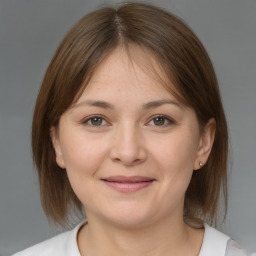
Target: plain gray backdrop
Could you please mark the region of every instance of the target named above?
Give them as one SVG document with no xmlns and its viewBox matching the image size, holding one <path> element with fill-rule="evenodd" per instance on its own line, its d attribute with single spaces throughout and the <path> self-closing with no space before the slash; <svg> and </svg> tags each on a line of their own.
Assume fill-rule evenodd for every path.
<svg viewBox="0 0 256 256">
<path fill-rule="evenodd" d="M 85 14 L 106 3 L 113 3 L 119 1 L 45 0 L 0 0 L 0 255 L 6 256 L 46 239 L 57 233 L 55 229 L 49 225 L 41 209 L 37 178 L 31 159 L 30 139 L 31 123 L 34 104 L 44 73 L 59 43 L 68 30 Z M 193 29 L 206 47 L 213 61 L 219 81 L 225 109 L 230 129 L 232 170 L 230 174 L 229 190 L 230 194 L 229 209 L 226 221 L 221 229 L 243 245 L 251 253 L 256 250 L 256 97 L 256 0 L 155 0 L 150 2 L 165 8 L 183 18 Z"/>
</svg>

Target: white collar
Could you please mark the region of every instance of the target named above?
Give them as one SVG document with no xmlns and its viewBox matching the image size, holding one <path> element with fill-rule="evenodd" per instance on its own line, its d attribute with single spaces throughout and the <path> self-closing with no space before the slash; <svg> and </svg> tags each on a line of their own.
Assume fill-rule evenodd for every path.
<svg viewBox="0 0 256 256">
<path fill-rule="evenodd" d="M 205 230 L 203 241 L 200 252 L 198 256 L 217 256 L 215 255 L 221 256 L 225 256 L 226 249 L 228 240 L 231 238 L 206 224 L 204 224 Z"/>
</svg>

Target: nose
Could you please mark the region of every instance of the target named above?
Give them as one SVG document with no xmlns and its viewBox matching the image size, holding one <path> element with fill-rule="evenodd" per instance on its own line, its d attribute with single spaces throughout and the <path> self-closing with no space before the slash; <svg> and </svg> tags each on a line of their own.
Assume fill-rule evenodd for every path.
<svg viewBox="0 0 256 256">
<path fill-rule="evenodd" d="M 126 125 L 125 127 L 123 126 L 117 128 L 113 137 L 113 143 L 110 152 L 110 157 L 113 161 L 121 163 L 124 165 L 129 166 L 135 165 L 141 163 L 145 161 L 147 157 L 147 154 L 145 146 L 143 139 L 143 137 L 139 129 L 134 126 L 129 125 L 131 126 Z"/>
</svg>

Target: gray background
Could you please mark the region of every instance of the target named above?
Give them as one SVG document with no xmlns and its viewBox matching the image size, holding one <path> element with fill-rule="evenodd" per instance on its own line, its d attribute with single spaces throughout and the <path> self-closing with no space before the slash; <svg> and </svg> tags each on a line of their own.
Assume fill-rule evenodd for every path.
<svg viewBox="0 0 256 256">
<path fill-rule="evenodd" d="M 30 140 L 31 117 L 36 96 L 46 68 L 58 44 L 70 27 L 86 13 L 105 3 L 112 3 L 103 1 L 61 0 L 0 0 L 0 255 L 8 255 L 57 234 L 54 228 L 50 227 L 41 209 L 38 188 L 38 183 L 31 159 Z M 250 252 L 256 251 L 256 134 L 256 86 L 255 82 L 256 66 L 256 0 L 156 0 L 150 2 L 166 8 L 175 13 L 189 23 L 206 47 L 214 63 L 219 80 L 225 108 L 229 125 L 232 149 L 231 154 L 232 170 L 230 182 L 230 199 L 227 219 L 221 229 L 241 243 Z"/>
</svg>

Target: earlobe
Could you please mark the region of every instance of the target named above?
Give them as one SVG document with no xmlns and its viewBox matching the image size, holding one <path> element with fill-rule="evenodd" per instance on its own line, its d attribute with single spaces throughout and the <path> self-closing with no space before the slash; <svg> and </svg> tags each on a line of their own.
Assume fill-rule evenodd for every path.
<svg viewBox="0 0 256 256">
<path fill-rule="evenodd" d="M 56 162 L 59 167 L 63 169 L 65 168 L 65 166 L 64 162 L 60 145 L 59 139 L 58 132 L 56 127 L 51 127 L 50 130 L 50 135 L 53 147 L 55 152 Z"/>
<path fill-rule="evenodd" d="M 216 122 L 214 118 L 211 118 L 207 123 L 204 128 L 201 135 L 198 149 L 196 157 L 194 164 L 194 170 L 197 170 L 203 167 L 207 161 L 208 158 L 211 152 L 211 151 L 214 141 L 216 126 Z"/>
</svg>

